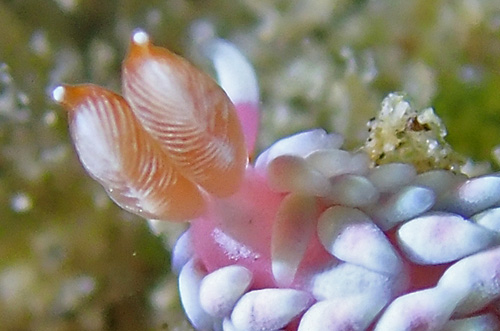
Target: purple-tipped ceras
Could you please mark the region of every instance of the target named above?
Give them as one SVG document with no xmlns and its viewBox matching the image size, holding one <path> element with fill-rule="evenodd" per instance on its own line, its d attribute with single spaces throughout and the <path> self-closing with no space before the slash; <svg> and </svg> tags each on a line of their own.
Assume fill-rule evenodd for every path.
<svg viewBox="0 0 500 331">
<path fill-rule="evenodd" d="M 252 68 L 234 46 L 222 40 L 213 39 L 206 45 L 223 87 L 177 55 L 151 44 L 145 31 L 137 31 L 133 35 L 129 53 L 123 65 L 123 96 L 94 85 L 60 86 L 53 91 L 53 99 L 68 110 L 71 135 L 82 164 L 92 177 L 99 181 L 117 204 L 129 211 L 155 221 L 188 221 L 192 225 L 181 237 L 173 252 L 174 269 L 179 272 L 180 296 L 187 316 L 195 328 L 201 330 L 463 330 L 499 330 L 500 296 L 500 177 L 494 174 L 473 178 L 449 170 L 437 169 L 419 173 L 412 164 L 394 162 L 374 167 L 367 153 L 342 150 L 343 137 L 317 128 L 278 141 L 258 156 L 253 164 L 248 161 L 254 147 L 258 124 L 258 89 Z M 386 103 L 395 101 L 393 94 Z"/>
</svg>

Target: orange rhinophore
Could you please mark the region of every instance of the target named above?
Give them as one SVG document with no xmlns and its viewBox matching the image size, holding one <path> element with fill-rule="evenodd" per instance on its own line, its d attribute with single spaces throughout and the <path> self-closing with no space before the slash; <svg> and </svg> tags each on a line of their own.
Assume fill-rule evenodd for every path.
<svg viewBox="0 0 500 331">
<path fill-rule="evenodd" d="M 234 107 L 226 94 L 211 77 L 198 70 L 185 60 L 165 49 L 151 45 L 148 36 L 141 31 L 134 34 L 128 56 L 123 65 L 123 92 L 133 111 L 145 129 L 162 147 L 177 168 L 181 169 L 185 176 L 215 196 L 224 197 L 235 193 L 242 180 L 248 157 L 241 127 Z"/>
<path fill-rule="evenodd" d="M 126 101 L 120 96 L 112 92 L 94 85 L 81 85 L 77 86 L 60 86 L 53 91 L 53 98 L 68 110 L 71 134 L 80 159 L 89 174 L 103 185 L 112 199 L 119 205 L 127 210 L 147 218 L 171 220 L 187 220 L 196 217 L 203 211 L 204 203 L 200 191 L 196 185 L 185 177 L 174 165 L 159 143 L 142 127 Z"/>
</svg>

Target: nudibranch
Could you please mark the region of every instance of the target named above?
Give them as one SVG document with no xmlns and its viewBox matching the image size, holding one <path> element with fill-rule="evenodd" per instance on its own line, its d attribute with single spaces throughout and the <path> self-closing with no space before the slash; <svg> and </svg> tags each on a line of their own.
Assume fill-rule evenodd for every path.
<svg viewBox="0 0 500 331">
<path fill-rule="evenodd" d="M 417 169 L 414 164 L 394 161 L 377 166 L 364 150 L 350 151 L 342 150 L 343 136 L 316 129 L 299 133 L 276 142 L 250 163 L 258 129 L 259 93 L 253 68 L 232 44 L 218 39 L 208 40 L 204 46 L 213 63 L 221 86 L 181 57 L 152 44 L 144 30 L 133 33 L 128 55 L 123 64 L 123 96 L 95 85 L 59 86 L 53 90 L 53 99 L 68 110 L 70 132 L 78 155 L 86 171 L 103 186 L 114 201 L 126 210 L 154 221 L 187 221 L 191 226 L 178 240 L 172 254 L 173 270 L 179 273 L 179 288 L 182 305 L 191 324 L 198 330 L 494 330 L 500 329 L 500 175 L 492 174 L 469 178 L 455 169 Z M 385 100 L 384 115 L 404 119 L 406 102 L 394 93 Z M 409 130 L 424 131 L 427 113 L 408 117 Z"/>
</svg>

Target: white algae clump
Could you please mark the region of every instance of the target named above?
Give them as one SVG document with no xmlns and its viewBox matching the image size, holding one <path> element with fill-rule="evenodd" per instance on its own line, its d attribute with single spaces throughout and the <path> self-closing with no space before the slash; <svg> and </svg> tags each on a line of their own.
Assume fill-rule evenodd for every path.
<svg viewBox="0 0 500 331">
<path fill-rule="evenodd" d="M 368 123 L 369 136 L 363 148 L 370 156 L 374 165 L 378 165 L 393 162 L 401 162 L 413 164 L 419 172 L 435 169 L 445 169 L 459 172 L 466 159 L 455 152 L 445 139 L 447 132 L 445 127 L 441 120 L 430 107 L 419 111 L 412 108 L 401 94 L 391 94 L 383 100 L 381 111 L 373 118 Z"/>
</svg>

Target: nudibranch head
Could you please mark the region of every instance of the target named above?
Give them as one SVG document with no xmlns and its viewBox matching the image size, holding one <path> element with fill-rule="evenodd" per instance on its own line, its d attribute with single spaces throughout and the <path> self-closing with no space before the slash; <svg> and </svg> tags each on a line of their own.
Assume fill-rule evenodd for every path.
<svg viewBox="0 0 500 331">
<path fill-rule="evenodd" d="M 205 46 L 214 63 L 222 88 L 212 79 L 175 54 L 151 44 L 146 32 L 138 31 L 133 35 L 129 52 L 123 66 L 123 96 L 94 85 L 60 86 L 53 91 L 53 99 L 68 110 L 71 135 L 82 164 L 92 177 L 103 185 L 112 199 L 125 209 L 153 220 L 191 220 L 190 228 L 179 238 L 173 252 L 173 269 L 179 273 L 180 297 L 188 318 L 196 329 L 253 330 L 435 330 L 459 328 L 476 329 L 480 326 L 491 329 L 500 329 L 498 309 L 500 305 L 500 176 L 494 174 L 471 178 L 448 169 L 418 169 L 413 164 L 394 161 L 379 165 L 362 150 L 376 153 L 385 147 L 381 126 L 371 126 L 378 132 L 376 141 L 355 152 L 342 150 L 343 137 L 318 129 L 306 131 L 278 141 L 258 156 L 252 165 L 247 158 L 254 148 L 258 119 L 258 86 L 251 66 L 233 46 L 222 40 L 211 40 Z M 425 119 L 405 112 L 410 107 L 400 96 L 392 94 L 382 103 L 391 107 L 381 115 Z M 414 129 L 408 139 L 420 134 Z"/>
<path fill-rule="evenodd" d="M 146 32 L 138 31 L 133 35 L 129 53 L 123 68 L 123 82 L 124 98 L 99 86 L 87 85 L 57 87 L 53 93 L 53 99 L 70 111 L 70 130 L 79 156 L 86 170 L 105 187 L 111 197 L 123 208 L 148 218 L 167 220 L 188 220 L 200 215 L 204 208 L 206 196 L 225 197 L 237 191 L 243 178 L 248 156 L 243 134 L 236 110 L 224 91 L 210 77 L 196 69 L 185 60 L 165 49 L 151 45 Z"/>
</svg>

